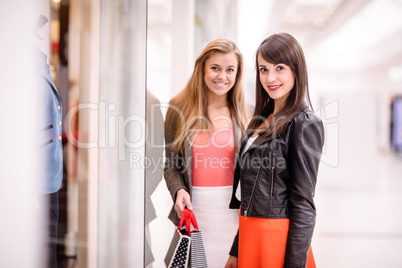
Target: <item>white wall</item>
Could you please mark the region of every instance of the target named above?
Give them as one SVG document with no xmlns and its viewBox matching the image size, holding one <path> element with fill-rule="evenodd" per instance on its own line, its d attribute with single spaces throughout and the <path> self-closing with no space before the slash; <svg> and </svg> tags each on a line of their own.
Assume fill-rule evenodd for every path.
<svg viewBox="0 0 402 268">
<path fill-rule="evenodd" d="M 35 110 L 36 94 L 36 68 L 34 54 L 35 40 L 33 36 L 35 23 L 40 13 L 43 1 L 36 6 L 34 2 L 27 0 L 21 0 L 2 3 L 2 14 L 0 18 L 0 34 L 2 38 L 0 53 L 1 64 L 0 69 L 0 107 L 1 117 L 0 146 L 0 167 L 2 175 L 0 181 L 0 214 L 2 219 L 0 225 L 0 267 L 42 267 L 45 254 L 43 248 L 42 231 L 43 233 L 45 215 L 40 215 L 38 195 L 41 175 L 35 168 L 41 159 L 38 159 L 37 140 L 38 127 L 36 120 L 40 114 Z"/>
</svg>

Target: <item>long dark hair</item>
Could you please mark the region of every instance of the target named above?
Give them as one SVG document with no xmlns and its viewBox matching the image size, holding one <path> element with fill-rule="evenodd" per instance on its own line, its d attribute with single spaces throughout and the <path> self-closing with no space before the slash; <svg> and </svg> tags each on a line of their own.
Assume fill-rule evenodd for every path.
<svg viewBox="0 0 402 268">
<path fill-rule="evenodd" d="M 261 43 L 256 53 L 256 103 L 253 117 L 248 127 L 248 132 L 252 132 L 257 129 L 274 110 L 274 100 L 270 99 L 268 94 L 263 87 L 260 81 L 260 77 L 258 65 L 258 55 L 268 62 L 274 64 L 284 64 L 290 67 L 295 79 L 294 87 L 292 88 L 284 106 L 281 110 L 269 123 L 269 127 L 264 135 L 281 134 L 284 129 L 291 119 L 300 111 L 308 106 L 312 107 L 309 94 L 307 67 L 303 51 L 300 45 L 294 37 L 286 33 L 278 33 L 270 36 Z"/>
</svg>

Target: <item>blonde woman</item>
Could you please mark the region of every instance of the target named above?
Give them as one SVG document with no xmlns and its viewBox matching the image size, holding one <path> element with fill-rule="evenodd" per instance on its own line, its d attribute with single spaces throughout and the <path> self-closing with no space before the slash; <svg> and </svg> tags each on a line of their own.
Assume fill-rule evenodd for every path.
<svg viewBox="0 0 402 268">
<path fill-rule="evenodd" d="M 244 133 L 247 118 L 249 113 L 245 104 L 242 84 L 243 64 L 242 56 L 236 45 L 231 40 L 219 39 L 211 42 L 205 47 L 196 61 L 193 73 L 185 88 L 170 101 L 170 107 L 167 112 L 165 124 L 166 161 L 164 175 L 169 190 L 174 202 L 174 206 L 169 217 L 176 226 L 184 208 L 193 209 L 200 229 L 203 233 L 203 237 L 207 260 L 209 267 L 221 267 L 225 265 L 232 242 L 238 227 L 238 213 L 229 209 L 229 204 L 233 182 L 235 158 L 238 151 L 238 141 Z"/>
</svg>

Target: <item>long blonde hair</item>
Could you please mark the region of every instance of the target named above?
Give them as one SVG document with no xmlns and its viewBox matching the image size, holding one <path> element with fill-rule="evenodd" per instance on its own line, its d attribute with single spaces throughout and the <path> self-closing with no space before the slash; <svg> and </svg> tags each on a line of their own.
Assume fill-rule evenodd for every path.
<svg viewBox="0 0 402 268">
<path fill-rule="evenodd" d="M 204 66 L 206 61 L 213 53 L 218 52 L 226 54 L 234 52 L 237 59 L 238 65 L 235 84 L 227 95 L 227 99 L 228 105 L 232 118 L 244 134 L 249 112 L 246 106 L 244 98 L 242 78 L 243 74 L 243 59 L 242 55 L 234 42 L 226 39 L 218 39 L 207 44 L 195 62 L 193 73 L 184 89 L 170 101 L 170 107 L 166 116 L 166 121 L 173 123 L 171 127 L 176 130 L 172 147 L 173 151 L 182 153 L 186 139 L 190 137 L 192 129 L 207 129 L 211 131 L 211 127 L 210 120 L 207 109 L 208 106 L 206 94 L 208 89 L 204 81 Z M 180 112 L 183 120 L 176 118 L 178 112 Z"/>
</svg>

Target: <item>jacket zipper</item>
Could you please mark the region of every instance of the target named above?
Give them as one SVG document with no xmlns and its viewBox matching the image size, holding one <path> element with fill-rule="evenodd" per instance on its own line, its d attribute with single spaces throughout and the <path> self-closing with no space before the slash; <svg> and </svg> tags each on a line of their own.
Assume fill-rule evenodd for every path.
<svg viewBox="0 0 402 268">
<path fill-rule="evenodd" d="M 259 175 L 261 167 L 261 162 L 257 173 L 255 182 L 254 184 L 252 193 L 250 199 L 249 203 L 246 210 L 245 210 L 244 214 L 244 218 L 247 219 L 247 212 L 249 208 L 253 198 L 257 182 L 258 182 Z M 266 147 L 265 149 L 264 147 L 264 150 L 262 154 L 263 155 L 264 155 Z"/>
<path fill-rule="evenodd" d="M 272 166 L 272 170 L 271 174 L 272 172 L 271 181 L 271 189 L 270 194 L 272 198 L 273 195 L 273 191 L 274 177 L 274 172 L 275 168 L 276 167 Z"/>
</svg>

